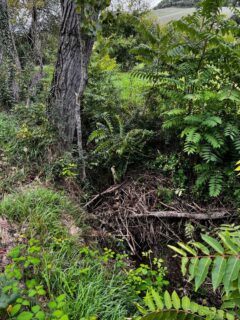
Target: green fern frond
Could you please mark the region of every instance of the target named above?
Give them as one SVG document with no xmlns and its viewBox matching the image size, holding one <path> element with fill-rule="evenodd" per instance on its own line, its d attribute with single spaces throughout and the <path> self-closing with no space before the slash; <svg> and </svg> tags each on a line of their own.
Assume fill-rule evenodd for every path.
<svg viewBox="0 0 240 320">
<path fill-rule="evenodd" d="M 223 174 L 219 172 L 217 172 L 210 176 L 209 183 L 209 193 L 211 197 L 215 197 L 219 196 L 222 190 L 223 186 Z"/>
<path fill-rule="evenodd" d="M 200 155 L 206 163 L 210 163 L 210 162 L 214 163 L 215 161 L 215 163 L 219 161 L 219 157 L 214 153 L 211 146 L 209 145 L 205 145 L 201 147 L 200 151 Z"/>
<path fill-rule="evenodd" d="M 224 141 L 221 136 L 216 137 L 218 136 L 215 134 L 216 135 L 206 133 L 205 135 L 204 133 L 204 137 L 207 142 L 211 145 L 213 149 L 217 149 L 221 147 L 224 143 Z"/>
</svg>

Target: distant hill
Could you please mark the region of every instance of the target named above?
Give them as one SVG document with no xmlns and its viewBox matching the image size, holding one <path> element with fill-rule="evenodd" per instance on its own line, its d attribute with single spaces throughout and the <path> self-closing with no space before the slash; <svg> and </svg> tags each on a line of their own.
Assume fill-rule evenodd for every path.
<svg viewBox="0 0 240 320">
<path fill-rule="evenodd" d="M 192 7 L 196 6 L 196 4 L 201 0 L 162 0 L 155 8 L 155 9 L 159 9 L 171 7 Z"/>
<path fill-rule="evenodd" d="M 155 7 L 156 11 L 157 9 L 161 9 L 171 7 L 182 7 L 180 8 L 189 7 L 194 7 L 202 0 L 163 0 Z M 235 4 L 239 4 L 240 1 L 236 0 L 226 0 L 224 5 Z"/>
</svg>

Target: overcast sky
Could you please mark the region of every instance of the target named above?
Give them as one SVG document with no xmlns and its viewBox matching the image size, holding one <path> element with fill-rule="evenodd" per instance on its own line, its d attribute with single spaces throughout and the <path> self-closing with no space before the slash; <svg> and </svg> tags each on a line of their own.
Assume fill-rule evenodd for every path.
<svg viewBox="0 0 240 320">
<path fill-rule="evenodd" d="M 147 1 L 151 6 L 152 7 L 156 6 L 160 1 L 161 0 L 147 0 Z"/>
</svg>

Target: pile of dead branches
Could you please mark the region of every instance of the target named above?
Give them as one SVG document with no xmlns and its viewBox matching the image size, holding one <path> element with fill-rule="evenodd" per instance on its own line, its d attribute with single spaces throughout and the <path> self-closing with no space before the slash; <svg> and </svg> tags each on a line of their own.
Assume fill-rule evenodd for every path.
<svg viewBox="0 0 240 320">
<path fill-rule="evenodd" d="M 219 220 L 227 217 L 231 215 L 229 211 L 221 205 L 217 206 L 214 204 L 204 207 L 178 196 L 174 194 L 174 190 L 171 190 L 171 184 L 168 179 L 160 175 L 148 174 L 130 176 L 121 184 L 112 186 L 103 192 L 98 194 L 89 201 L 85 207 L 93 214 L 91 215 L 97 223 L 97 227 L 110 232 L 115 235 L 125 239 L 134 253 L 138 251 L 137 247 L 144 243 L 150 246 L 154 243 L 156 244 L 163 237 L 168 241 L 175 239 L 180 240 L 178 235 L 182 233 L 177 231 L 185 223 L 186 219 L 191 220 L 196 224 L 205 221 Z M 174 196 L 170 203 L 165 201 L 165 190 L 172 192 Z"/>
</svg>

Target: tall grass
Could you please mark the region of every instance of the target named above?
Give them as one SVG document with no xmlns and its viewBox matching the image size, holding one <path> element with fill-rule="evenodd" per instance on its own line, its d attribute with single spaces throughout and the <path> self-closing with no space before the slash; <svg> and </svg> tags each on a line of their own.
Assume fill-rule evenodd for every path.
<svg viewBox="0 0 240 320">
<path fill-rule="evenodd" d="M 54 249 L 45 256 L 45 269 L 42 273 L 44 279 L 47 284 L 49 293 L 55 295 L 65 293 L 67 302 L 67 308 L 66 312 L 72 320 L 86 319 L 117 320 L 125 319 L 132 310 L 133 306 L 132 304 L 131 291 L 126 284 L 126 276 L 114 262 L 110 265 L 104 265 L 102 261 L 96 255 L 90 256 L 83 256 L 79 253 L 79 249 L 65 244 L 57 253 Z"/>
<path fill-rule="evenodd" d="M 53 237 L 66 236 L 67 232 L 60 221 L 63 214 L 69 214 L 74 217 L 80 226 L 83 222 L 83 214 L 80 209 L 75 206 L 64 194 L 55 192 L 47 188 L 39 187 L 34 187 L 31 189 L 26 189 L 22 191 L 5 196 L 3 200 L 0 203 L 0 216 L 5 216 L 14 221 L 25 225 L 25 232 L 31 237 L 39 237 L 45 244 Z"/>
</svg>

